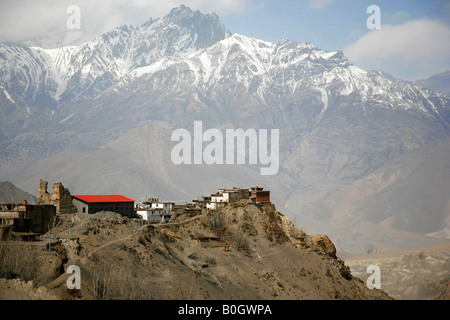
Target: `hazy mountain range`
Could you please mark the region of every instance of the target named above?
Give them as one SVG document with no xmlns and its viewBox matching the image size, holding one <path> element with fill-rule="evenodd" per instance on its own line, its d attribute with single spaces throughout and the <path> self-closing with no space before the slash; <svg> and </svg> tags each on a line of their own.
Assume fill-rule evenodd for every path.
<svg viewBox="0 0 450 320">
<path fill-rule="evenodd" d="M 388 77 L 381 72 L 368 72 L 352 65 L 341 51 L 326 52 L 310 43 L 297 43 L 286 39 L 273 43 L 230 33 L 215 14 L 203 14 L 180 5 L 163 18 L 148 21 L 140 26 L 122 26 L 79 46 L 50 49 L 8 44 L 0 44 L 0 179 L 11 181 L 26 192 L 37 193 L 39 179 L 46 179 L 51 183 L 61 181 L 73 193 L 121 193 L 137 200 L 150 195 L 166 200 L 187 201 L 222 187 L 259 185 L 272 190 L 272 199 L 278 209 L 295 220 L 298 227 L 308 232 L 328 233 L 339 249 L 357 253 L 427 244 L 435 240 L 425 234 L 443 230 L 450 225 L 449 145 L 450 129 L 450 96 Z M 260 176 L 259 166 L 241 165 L 174 165 L 169 158 L 175 143 L 170 140 L 172 131 L 181 127 L 191 131 L 195 120 L 202 120 L 204 128 L 280 129 L 280 171 L 275 176 Z"/>
<path fill-rule="evenodd" d="M 23 201 L 27 201 L 27 203 L 32 204 L 37 204 L 37 197 L 30 194 L 21 190 L 14 186 L 11 182 L 5 181 L 0 181 L 0 203 L 23 203 Z"/>
<path fill-rule="evenodd" d="M 421 79 L 414 82 L 415 85 L 431 89 L 436 91 L 442 93 L 449 95 L 450 93 L 450 70 L 447 70 L 447 71 L 434 75 L 426 79 Z"/>
</svg>

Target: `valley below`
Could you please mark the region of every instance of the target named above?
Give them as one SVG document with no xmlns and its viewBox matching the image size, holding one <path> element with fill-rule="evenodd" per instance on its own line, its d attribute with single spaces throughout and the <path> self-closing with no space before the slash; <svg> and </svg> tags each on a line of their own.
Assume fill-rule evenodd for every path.
<svg viewBox="0 0 450 320">
<path fill-rule="evenodd" d="M 381 275 L 381 288 L 394 298 L 400 300 L 432 300 L 436 299 L 445 300 L 450 300 L 450 242 L 445 242 L 439 244 L 402 250 L 395 250 L 382 253 L 359 256 L 348 257 L 345 259 L 353 274 L 366 282 L 371 273 L 367 273 L 367 269 L 371 264 L 380 267 Z"/>
</svg>

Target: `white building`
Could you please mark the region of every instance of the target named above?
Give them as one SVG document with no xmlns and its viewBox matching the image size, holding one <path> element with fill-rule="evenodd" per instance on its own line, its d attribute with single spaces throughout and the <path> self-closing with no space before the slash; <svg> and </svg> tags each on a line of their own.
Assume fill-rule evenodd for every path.
<svg viewBox="0 0 450 320">
<path fill-rule="evenodd" d="M 152 202 L 151 204 L 151 208 L 154 209 L 162 209 L 165 214 L 169 213 L 171 211 L 173 203 L 167 202 Z"/>
<path fill-rule="evenodd" d="M 174 203 L 170 202 L 162 202 L 158 200 L 160 199 L 154 198 L 148 198 L 147 200 L 142 202 L 136 206 L 136 213 L 141 216 L 145 220 L 151 223 L 168 222 L 172 217 L 171 211 Z"/>
<path fill-rule="evenodd" d="M 164 214 L 168 214 L 172 209 L 174 203 L 170 202 L 162 202 L 158 200 L 160 199 L 154 198 L 149 198 L 148 200 L 143 202 L 139 204 L 139 208 L 150 209 L 162 209 L 164 213 Z"/>
<path fill-rule="evenodd" d="M 206 205 L 207 208 L 211 210 L 218 210 L 230 203 L 237 201 L 241 199 L 248 198 L 248 189 L 232 188 L 234 189 L 219 189 L 217 193 L 211 195 L 211 199 Z"/>
<path fill-rule="evenodd" d="M 168 211 L 167 213 L 161 208 L 151 208 L 143 209 L 145 208 L 140 208 L 135 212 L 139 215 L 145 220 L 151 223 L 166 222 L 168 222 L 171 218 L 172 217 L 169 213 Z"/>
</svg>

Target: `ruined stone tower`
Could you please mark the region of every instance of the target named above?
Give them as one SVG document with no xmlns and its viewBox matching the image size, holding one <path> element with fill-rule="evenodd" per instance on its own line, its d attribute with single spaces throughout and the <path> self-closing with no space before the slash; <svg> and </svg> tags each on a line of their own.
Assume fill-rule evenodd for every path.
<svg viewBox="0 0 450 320">
<path fill-rule="evenodd" d="M 63 186 L 61 182 L 55 183 L 53 185 L 53 193 L 48 193 L 47 190 L 48 182 L 41 179 L 39 185 L 38 200 L 38 204 L 41 205 L 50 204 L 56 206 L 56 214 L 63 214 L 74 213 L 77 211 L 75 207 L 72 202 L 72 198 L 70 193 L 68 189 Z"/>
</svg>

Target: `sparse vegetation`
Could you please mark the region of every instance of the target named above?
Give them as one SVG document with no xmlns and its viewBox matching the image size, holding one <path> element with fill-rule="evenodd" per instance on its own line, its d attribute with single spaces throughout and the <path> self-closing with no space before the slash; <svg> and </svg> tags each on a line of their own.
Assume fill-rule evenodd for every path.
<svg viewBox="0 0 450 320">
<path fill-rule="evenodd" d="M 351 272 L 350 268 L 347 266 L 343 264 L 342 264 L 339 270 L 340 273 L 345 279 L 350 280 L 353 278 Z"/>
<path fill-rule="evenodd" d="M 37 270 L 36 266 L 37 260 L 37 256 L 35 251 L 31 249 L 31 244 L 24 242 L 7 240 L 5 241 L 0 241 L 0 278 L 12 279 L 16 278 L 20 278 L 26 281 L 33 280 L 36 276 Z"/>
<path fill-rule="evenodd" d="M 217 237 L 221 238 L 223 237 L 226 230 L 226 226 L 225 221 L 220 211 L 213 211 L 209 213 L 208 214 L 208 215 L 203 218 L 203 225 L 215 233 Z"/>
<path fill-rule="evenodd" d="M 125 261 L 119 266 L 115 265 L 113 266 L 107 263 L 101 261 L 97 258 L 94 258 L 94 264 L 93 277 L 94 299 L 101 300 L 149 300 L 154 298 L 152 287 L 147 279 L 139 276 L 135 271 L 133 264 L 129 261 Z"/>
<path fill-rule="evenodd" d="M 263 212 L 266 215 L 267 219 L 265 226 L 266 236 L 269 241 L 274 242 L 278 244 L 281 244 L 289 240 L 288 236 L 285 233 L 281 226 L 281 221 L 280 217 L 277 212 L 277 211 L 270 207 L 268 208 L 264 208 Z"/>
<path fill-rule="evenodd" d="M 248 238 L 244 231 L 242 227 L 239 227 L 234 236 L 234 245 L 236 248 L 237 249 L 247 253 L 251 250 L 249 250 Z"/>
</svg>

